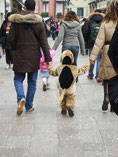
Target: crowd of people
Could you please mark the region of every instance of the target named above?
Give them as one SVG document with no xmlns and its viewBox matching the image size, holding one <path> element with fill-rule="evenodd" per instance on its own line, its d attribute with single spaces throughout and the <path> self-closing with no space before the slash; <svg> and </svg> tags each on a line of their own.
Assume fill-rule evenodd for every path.
<svg viewBox="0 0 118 157">
<path fill-rule="evenodd" d="M 108 110 L 108 104 L 111 103 L 111 112 L 118 113 L 118 109 L 117 105 L 118 101 L 116 101 L 117 95 L 113 96 L 114 92 L 111 92 L 113 88 L 112 84 L 118 79 L 117 75 L 117 71 L 114 67 L 114 63 L 112 50 L 109 56 L 108 55 L 109 47 L 111 43 L 113 34 L 114 34 L 117 25 L 118 17 L 118 1 L 116 0 L 110 3 L 105 13 L 103 13 L 100 9 L 96 10 L 87 18 L 83 18 L 81 24 L 76 13 L 72 11 L 67 12 L 65 16 L 63 21 L 53 19 L 52 17 L 46 20 L 44 20 L 41 16 L 34 13 L 35 7 L 35 0 L 26 0 L 24 4 L 24 11 L 16 14 L 8 13 L 6 18 L 1 27 L 0 32 L 0 47 L 2 47 L 5 53 L 7 66 L 6 68 L 13 68 L 14 74 L 14 85 L 16 90 L 17 96 L 17 105 L 18 103 L 17 115 L 21 115 L 25 106 L 27 112 L 30 112 L 34 110 L 34 106 L 33 102 L 36 89 L 36 85 L 39 68 L 40 70 L 40 77 L 42 78 L 43 86 L 43 90 L 45 91 L 50 88 L 50 80 L 49 82 L 50 75 L 58 76 L 58 87 L 60 95 L 61 114 L 66 116 L 67 110 L 70 117 L 74 116 L 74 112 L 76 89 L 76 85 L 78 81 L 78 76 L 88 72 L 87 78 L 91 80 L 94 78 L 94 68 L 95 62 L 97 59 L 96 72 L 95 78 L 97 82 L 102 82 L 104 89 L 104 97 L 102 106 L 102 110 Z M 57 66 L 57 68 L 53 68 L 53 58 L 59 45 L 62 41 L 62 53 L 60 59 L 61 65 Z M 89 54 L 90 60 L 86 65 L 81 68 L 78 68 L 77 62 L 79 51 L 82 55 Z M 28 81 L 27 94 L 24 94 L 23 82 L 27 74 Z M 54 40 L 54 45 L 50 48 L 48 41 L 49 36 Z"/>
<path fill-rule="evenodd" d="M 55 38 L 58 37 L 58 34 L 60 30 L 61 25 L 61 21 L 59 20 L 60 19 L 56 20 L 51 17 L 51 18 L 48 19 L 44 21 L 45 25 L 45 27 L 47 38 L 50 37 L 52 37 L 53 40 L 57 39 Z"/>
</svg>

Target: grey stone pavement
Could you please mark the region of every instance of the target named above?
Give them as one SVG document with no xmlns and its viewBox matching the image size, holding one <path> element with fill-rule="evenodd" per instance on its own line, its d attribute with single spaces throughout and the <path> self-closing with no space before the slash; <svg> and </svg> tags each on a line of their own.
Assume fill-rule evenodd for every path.
<svg viewBox="0 0 118 157">
<path fill-rule="evenodd" d="M 67 116 L 62 116 L 60 113 L 59 99 L 59 95 L 56 84 L 56 78 L 51 76 L 51 89 L 45 92 L 42 89 L 42 82 L 41 78 L 38 78 L 37 85 L 37 90 L 34 101 L 35 106 L 35 110 L 31 113 L 26 113 L 25 110 L 21 116 L 17 116 L 16 113 L 17 106 L 16 99 L 16 95 L 13 83 L 13 73 L 11 69 L 7 70 L 4 69 L 5 65 L 5 58 L 3 57 L 0 61 L 0 157 L 118 157 L 118 117 L 114 113 L 110 113 L 110 111 L 104 112 L 101 109 L 103 98 L 103 88 L 101 83 L 97 83 L 95 79 L 93 80 L 87 80 L 87 73 L 79 77 L 79 82 L 77 85 L 77 91 L 75 111 L 75 116 L 71 118 Z M 88 56 L 79 55 L 78 60 L 78 66 L 82 66 L 88 63 Z M 57 51 L 54 60 L 55 67 L 59 62 L 61 51 L 61 45 Z M 53 46 L 53 41 L 49 39 L 50 46 Z M 27 83 L 26 79 L 24 83 L 25 87 L 25 92 Z"/>
</svg>

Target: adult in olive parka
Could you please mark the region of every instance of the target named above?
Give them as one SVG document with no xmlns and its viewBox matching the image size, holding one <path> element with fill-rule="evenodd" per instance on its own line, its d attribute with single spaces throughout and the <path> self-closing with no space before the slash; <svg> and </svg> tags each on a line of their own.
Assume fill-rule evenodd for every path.
<svg viewBox="0 0 118 157">
<path fill-rule="evenodd" d="M 26 0 L 25 3 L 25 11 L 23 11 L 19 14 L 15 14 L 10 17 L 10 20 L 12 23 L 11 29 L 8 38 L 11 45 L 15 53 L 14 54 L 13 66 L 14 74 L 14 83 L 17 94 L 17 99 L 18 107 L 17 114 L 20 115 L 23 111 L 23 107 L 25 104 L 26 111 L 33 111 L 34 109 L 33 105 L 34 106 L 33 102 L 34 96 L 36 89 L 36 82 L 40 63 L 40 59 L 41 55 L 40 49 L 41 47 L 44 53 L 45 59 L 47 63 L 51 61 L 50 55 L 49 52 L 48 44 L 46 36 L 44 24 L 42 21 L 42 17 L 33 13 L 35 9 L 35 1 L 33 0 Z M 26 96 L 25 97 L 23 86 L 23 82 L 25 78 L 26 74 L 27 72 L 28 78 L 28 87 Z"/>
</svg>

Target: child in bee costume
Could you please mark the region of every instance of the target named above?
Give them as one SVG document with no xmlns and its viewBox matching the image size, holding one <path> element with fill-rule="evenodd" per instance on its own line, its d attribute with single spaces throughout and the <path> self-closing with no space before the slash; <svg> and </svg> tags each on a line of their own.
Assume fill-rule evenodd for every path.
<svg viewBox="0 0 118 157">
<path fill-rule="evenodd" d="M 61 110 L 62 108 L 61 114 L 66 115 L 68 110 L 69 117 L 70 116 L 74 116 L 74 112 L 73 111 L 75 103 L 76 89 L 76 79 L 78 76 L 83 74 L 87 72 L 89 68 L 89 64 L 82 67 L 83 68 L 78 68 L 77 66 L 73 65 L 74 59 L 72 52 L 68 50 L 67 50 L 63 52 L 61 56 L 60 61 L 63 64 L 56 67 L 58 68 L 53 69 L 50 64 L 49 66 L 48 64 L 48 69 L 49 73 L 53 76 L 58 76 L 58 87 L 60 95 L 60 100 Z"/>
</svg>

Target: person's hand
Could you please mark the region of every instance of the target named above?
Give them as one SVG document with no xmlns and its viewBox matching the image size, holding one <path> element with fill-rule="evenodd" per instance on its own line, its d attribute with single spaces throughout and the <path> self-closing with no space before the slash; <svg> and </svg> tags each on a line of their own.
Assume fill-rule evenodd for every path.
<svg viewBox="0 0 118 157">
<path fill-rule="evenodd" d="M 94 62 L 95 61 L 89 60 L 91 64 L 94 64 Z"/>
<path fill-rule="evenodd" d="M 47 62 L 46 64 L 48 68 L 50 64 L 51 66 L 51 62 Z"/>
<path fill-rule="evenodd" d="M 6 17 L 8 18 L 8 21 L 10 21 L 10 18 L 11 16 Z"/>
<path fill-rule="evenodd" d="M 91 64 L 89 60 L 88 65 L 90 68 L 90 64 Z"/>
</svg>

